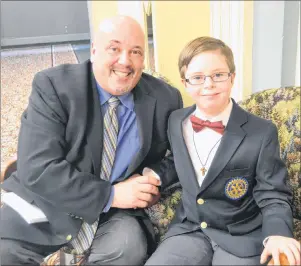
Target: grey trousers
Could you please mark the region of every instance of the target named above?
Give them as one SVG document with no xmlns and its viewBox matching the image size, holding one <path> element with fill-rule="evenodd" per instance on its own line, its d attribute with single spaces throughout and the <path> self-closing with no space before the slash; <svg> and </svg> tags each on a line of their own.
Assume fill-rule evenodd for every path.
<svg viewBox="0 0 301 266">
<path fill-rule="evenodd" d="M 146 265 L 260 265 L 260 256 L 258 256 L 243 258 L 237 257 L 225 251 L 215 243 L 208 238 L 205 234 L 200 231 L 169 237 L 162 242 L 146 263 Z"/>
<path fill-rule="evenodd" d="M 120 210 L 112 212 L 109 211 L 105 217 L 101 220 L 91 247 L 91 252 L 87 264 L 90 265 L 142 265 L 146 259 L 147 253 L 147 244 L 146 237 L 137 219 L 123 211 Z M 39 265 L 43 260 L 43 258 L 56 251 L 63 246 L 49 246 L 37 245 L 32 243 L 10 239 L 1 239 L 1 265 L 24 265 L 22 264 Z"/>
</svg>

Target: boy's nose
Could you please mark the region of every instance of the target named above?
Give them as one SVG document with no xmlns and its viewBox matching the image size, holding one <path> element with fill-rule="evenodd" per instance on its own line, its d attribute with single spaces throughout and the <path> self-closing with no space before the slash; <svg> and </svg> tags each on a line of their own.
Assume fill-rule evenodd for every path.
<svg viewBox="0 0 301 266">
<path fill-rule="evenodd" d="M 204 89 L 212 89 L 214 87 L 214 83 L 211 77 L 210 76 L 206 76 L 204 84 Z"/>
</svg>

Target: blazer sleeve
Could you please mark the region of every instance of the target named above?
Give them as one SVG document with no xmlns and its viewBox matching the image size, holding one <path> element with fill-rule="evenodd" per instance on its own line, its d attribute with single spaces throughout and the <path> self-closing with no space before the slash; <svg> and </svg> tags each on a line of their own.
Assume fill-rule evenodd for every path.
<svg viewBox="0 0 301 266">
<path fill-rule="evenodd" d="M 41 198 L 62 211 L 82 218 L 88 222 L 93 223 L 103 210 L 110 196 L 112 188 L 110 182 L 104 181 L 89 172 L 80 172 L 71 164 L 66 159 L 66 155 L 68 148 L 65 138 L 65 132 L 68 121 L 68 114 L 62 105 L 56 91 L 47 75 L 40 72 L 34 78 L 28 106 L 21 118 L 21 125 L 18 146 L 18 154 L 17 171 L 22 184 L 36 196 Z"/>
<path fill-rule="evenodd" d="M 271 123 L 263 140 L 256 169 L 256 177 L 257 183 L 253 191 L 254 198 L 261 210 L 263 217 L 263 221 L 262 230 L 264 238 L 273 235 L 279 235 L 289 237 L 293 237 L 293 221 L 291 205 L 292 198 L 292 194 L 287 184 L 287 179 L 288 175 L 286 167 L 280 156 L 280 152 L 277 129 L 275 125 Z"/>
<path fill-rule="evenodd" d="M 148 168 L 150 168 L 157 173 L 156 174 L 160 176 L 161 184 L 161 190 L 163 190 L 176 183 L 179 182 L 178 176 L 175 168 L 173 156 L 171 139 L 170 134 L 170 126 L 171 116 L 170 114 L 168 121 L 168 130 L 169 150 L 167 154 L 162 160 L 160 163 L 152 165 Z M 176 89 L 178 96 L 178 102 L 177 109 L 179 109 L 183 108 L 183 103 L 182 98 L 180 92 Z"/>
</svg>

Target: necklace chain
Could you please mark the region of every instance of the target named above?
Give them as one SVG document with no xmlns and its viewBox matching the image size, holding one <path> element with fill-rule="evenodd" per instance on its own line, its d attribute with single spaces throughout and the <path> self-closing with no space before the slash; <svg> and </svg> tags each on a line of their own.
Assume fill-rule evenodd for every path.
<svg viewBox="0 0 301 266">
<path fill-rule="evenodd" d="M 195 142 L 195 136 L 194 138 L 195 133 L 193 130 L 193 141 L 195 150 L 197 154 L 199 160 L 202 166 L 201 170 L 202 172 L 203 177 L 207 171 L 206 166 L 206 165 L 211 153 L 214 148 L 220 141 L 222 137 L 214 144 L 209 153 L 205 162 L 205 164 L 203 164 L 198 153 L 197 148 Z"/>
</svg>

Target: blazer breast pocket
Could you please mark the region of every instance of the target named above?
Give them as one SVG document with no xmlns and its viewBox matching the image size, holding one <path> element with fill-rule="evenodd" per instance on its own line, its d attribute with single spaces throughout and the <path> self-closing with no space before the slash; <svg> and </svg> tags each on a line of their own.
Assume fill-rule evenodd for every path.
<svg viewBox="0 0 301 266">
<path fill-rule="evenodd" d="M 262 214 L 260 213 L 255 213 L 255 214 L 249 217 L 234 223 L 228 224 L 227 226 L 228 230 L 231 235 L 242 235 L 247 234 L 262 226 Z"/>
<path fill-rule="evenodd" d="M 244 168 L 227 169 L 225 169 L 224 174 L 225 172 L 225 176 L 229 177 L 244 176 L 249 176 L 251 175 L 251 171 L 250 168 L 246 167 Z"/>
<path fill-rule="evenodd" d="M 245 168 L 241 168 L 229 169 L 225 169 L 223 173 L 223 176 L 228 179 L 235 178 L 237 177 L 244 178 L 248 181 L 249 185 L 252 185 L 254 182 L 254 169 L 247 167 Z"/>
</svg>

